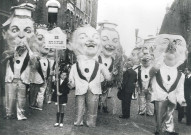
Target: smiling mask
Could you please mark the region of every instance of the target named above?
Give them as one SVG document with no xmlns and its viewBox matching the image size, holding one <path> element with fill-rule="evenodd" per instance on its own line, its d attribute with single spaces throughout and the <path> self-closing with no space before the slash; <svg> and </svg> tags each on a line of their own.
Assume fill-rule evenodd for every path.
<svg viewBox="0 0 191 135">
<path fill-rule="evenodd" d="M 89 58 L 92 58 L 96 56 L 100 48 L 100 36 L 98 32 L 94 28 L 89 25 L 85 25 L 85 26 L 77 28 L 76 32 L 75 30 L 72 37 L 72 41 L 71 45 L 72 49 L 76 55 L 77 57 L 81 55 L 86 56 Z"/>
</svg>

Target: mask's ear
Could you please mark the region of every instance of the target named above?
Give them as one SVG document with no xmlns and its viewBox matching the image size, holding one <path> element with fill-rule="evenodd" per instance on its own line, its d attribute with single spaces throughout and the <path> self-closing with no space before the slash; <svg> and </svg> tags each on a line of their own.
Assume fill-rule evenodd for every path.
<svg viewBox="0 0 191 135">
<path fill-rule="evenodd" d="M 5 40 L 7 37 L 7 33 L 4 29 L 2 31 L 2 35 Z"/>
<path fill-rule="evenodd" d="M 70 42 L 68 42 L 66 46 L 68 49 L 72 51 L 73 50 L 72 43 Z"/>
</svg>

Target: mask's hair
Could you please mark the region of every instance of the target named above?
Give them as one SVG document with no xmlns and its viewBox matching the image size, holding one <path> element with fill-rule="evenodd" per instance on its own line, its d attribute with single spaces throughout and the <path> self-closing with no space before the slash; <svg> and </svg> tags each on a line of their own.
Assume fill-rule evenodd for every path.
<svg viewBox="0 0 191 135">
<path fill-rule="evenodd" d="M 113 28 L 103 27 L 102 27 L 98 29 L 98 32 L 101 34 L 102 31 L 105 30 L 113 31 L 117 33 L 118 34 L 118 38 L 120 38 L 119 34 L 117 30 Z"/>
<path fill-rule="evenodd" d="M 77 34 L 79 33 L 77 32 L 81 29 L 89 27 L 90 28 L 94 28 L 89 24 L 83 24 L 85 25 L 81 25 L 81 26 L 76 28 L 76 29 L 72 34 L 71 42 L 73 42 L 77 39 L 75 39 Z"/>
<path fill-rule="evenodd" d="M 33 22 L 34 32 L 36 32 L 34 20 L 30 17 L 28 16 L 15 16 L 11 19 L 13 20 L 14 18 L 25 19 L 29 19 Z M 11 23 L 3 27 L 1 27 L 2 30 L 7 31 L 9 28 Z"/>
</svg>

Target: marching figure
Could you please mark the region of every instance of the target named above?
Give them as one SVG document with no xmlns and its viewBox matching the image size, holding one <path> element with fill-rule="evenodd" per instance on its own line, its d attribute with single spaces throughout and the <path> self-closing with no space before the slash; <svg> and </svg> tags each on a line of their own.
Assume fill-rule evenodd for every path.
<svg viewBox="0 0 191 135">
<path fill-rule="evenodd" d="M 150 103 L 151 99 L 151 95 L 149 89 L 150 78 L 150 74 L 149 73 L 152 66 L 152 58 L 148 51 L 147 50 L 143 50 L 143 55 L 141 56 L 141 60 L 140 60 L 142 65 L 138 68 L 138 83 L 137 81 L 138 87 L 138 101 L 139 109 L 138 114 L 141 115 L 153 116 L 154 111 L 154 107 L 152 103 Z"/>
<path fill-rule="evenodd" d="M 32 59 L 33 54 L 29 46 L 30 39 L 31 40 L 34 36 L 34 23 L 31 17 L 32 11 L 34 11 L 34 9 L 33 5 L 28 3 L 24 3 L 24 4 L 10 8 L 13 13 L 11 17 L 3 24 L 3 36 L 7 44 L 6 49 L 3 54 L 4 58 L 5 56 L 4 62 L 6 62 L 6 71 L 5 82 L 6 110 L 6 119 L 10 119 L 15 117 L 15 113 L 16 111 L 17 119 L 20 120 L 24 120 L 28 118 L 25 116 L 26 94 L 26 86 L 29 85 L 30 81 L 29 79 L 30 75 L 30 67 L 29 65 L 31 57 Z"/>
<path fill-rule="evenodd" d="M 98 63 L 97 60 L 97 55 L 99 51 L 100 47 L 100 36 L 98 32 L 92 27 L 89 25 L 85 25 L 82 27 L 80 27 L 73 33 L 71 46 L 73 50 L 77 57 L 77 61 L 76 64 L 72 65 L 69 77 L 69 81 L 70 85 L 71 86 L 75 87 L 75 92 L 76 98 L 75 96 L 76 108 L 76 116 L 75 120 L 74 125 L 78 126 L 79 125 L 83 125 L 83 116 L 86 110 L 87 119 L 86 117 L 86 122 L 87 126 L 92 127 L 96 127 L 97 111 L 98 107 L 99 95 L 102 94 L 101 85 L 101 75 L 105 75 L 104 76 L 106 80 L 110 80 L 111 76 L 107 68 L 103 65 Z"/>
<path fill-rule="evenodd" d="M 173 113 L 175 109 L 177 102 L 182 106 L 185 105 L 184 92 L 184 83 L 185 75 L 180 72 L 177 69 L 178 66 L 183 63 L 186 57 L 187 50 L 186 49 L 186 43 L 183 37 L 178 35 L 174 35 L 162 34 L 157 37 L 155 42 L 156 46 L 156 48 L 154 51 L 155 60 L 154 62 L 154 66 L 157 72 L 156 73 L 151 82 L 151 101 L 154 102 L 155 106 L 156 126 L 156 130 L 155 135 L 159 135 L 165 132 L 166 133 L 172 135 L 176 135 L 179 133 L 176 133 L 174 128 Z"/>
<path fill-rule="evenodd" d="M 115 28 L 117 25 L 113 23 L 108 22 L 104 22 L 99 24 L 101 27 L 98 31 L 100 32 L 101 38 L 101 47 L 102 47 L 100 55 L 99 54 L 98 59 L 99 63 L 101 63 L 106 66 L 112 75 L 112 78 L 115 76 L 112 74 L 116 74 L 117 73 L 114 68 L 114 56 L 116 52 L 116 50 L 120 45 L 119 39 L 119 35 Z M 99 108 L 105 112 L 106 113 L 108 113 L 107 102 L 108 96 L 109 98 L 109 93 L 110 93 L 113 86 L 114 86 L 114 82 L 112 81 L 103 80 L 102 85 L 102 93 L 100 96 L 100 104 Z"/>
<path fill-rule="evenodd" d="M 49 49 L 45 47 L 45 37 L 48 33 L 45 26 L 38 25 L 36 31 L 36 37 L 31 46 L 32 46 L 36 49 L 32 52 L 34 52 L 35 57 L 31 63 L 31 67 L 30 82 L 31 82 L 30 87 L 30 107 L 33 109 L 42 110 L 43 108 L 44 97 L 47 86 L 47 80 L 49 76 L 50 72 L 50 64 L 48 59 L 47 58 L 47 54 L 49 53 Z"/>
</svg>

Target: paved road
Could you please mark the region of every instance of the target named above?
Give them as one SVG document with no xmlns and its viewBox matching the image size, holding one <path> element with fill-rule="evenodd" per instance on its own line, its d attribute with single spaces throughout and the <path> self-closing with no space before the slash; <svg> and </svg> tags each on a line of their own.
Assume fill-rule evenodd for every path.
<svg viewBox="0 0 191 135">
<path fill-rule="evenodd" d="M 71 91 L 69 97 L 69 101 L 67 105 L 64 122 L 64 128 L 58 128 L 53 127 L 56 117 L 56 107 L 54 103 L 50 104 L 44 106 L 44 111 L 30 110 L 29 108 L 28 120 L 24 121 L 10 120 L 4 120 L 1 113 L 0 120 L 0 135 L 153 135 L 154 129 L 154 117 L 150 117 L 142 116 L 137 115 L 137 101 L 135 100 L 132 101 L 131 118 L 126 120 L 117 118 L 121 112 L 120 107 L 121 109 L 120 101 L 115 98 L 115 102 L 116 110 L 110 110 L 110 114 L 98 113 L 97 126 L 94 128 L 90 128 L 85 126 L 77 127 L 73 126 L 74 116 L 74 91 Z M 175 112 L 175 118 L 176 128 L 180 135 L 191 135 L 191 127 L 185 125 L 185 118 L 182 123 L 177 123 L 177 112 Z M 114 92 L 114 97 L 117 92 Z M 111 103 L 110 106 L 114 106 Z"/>
</svg>

